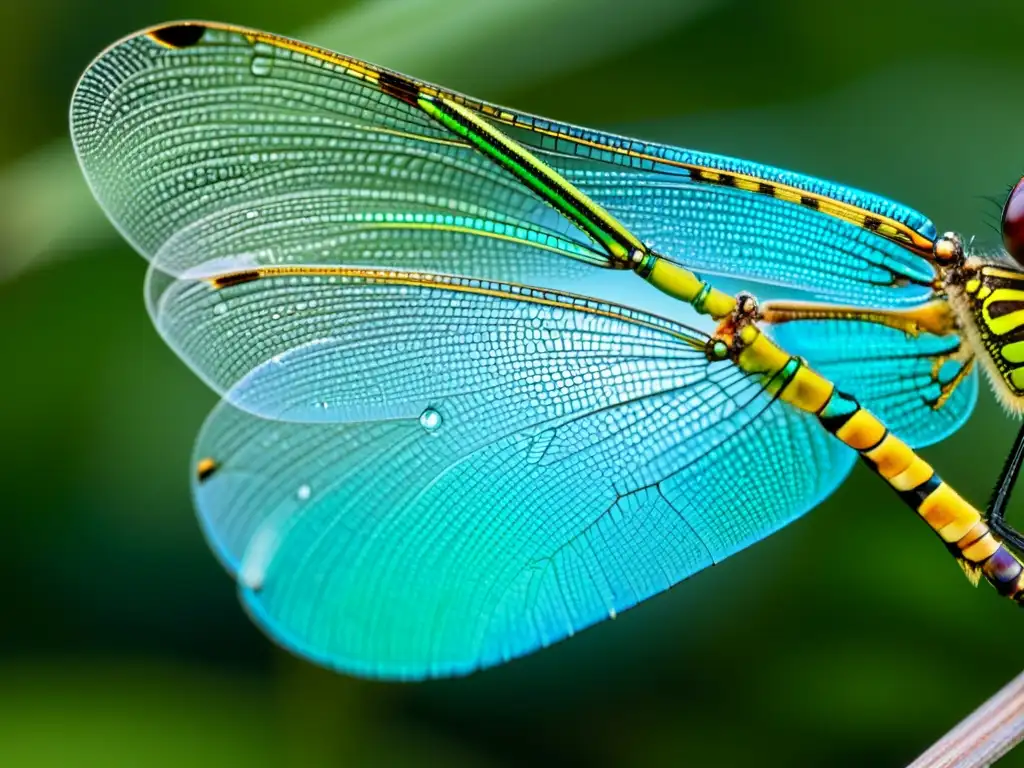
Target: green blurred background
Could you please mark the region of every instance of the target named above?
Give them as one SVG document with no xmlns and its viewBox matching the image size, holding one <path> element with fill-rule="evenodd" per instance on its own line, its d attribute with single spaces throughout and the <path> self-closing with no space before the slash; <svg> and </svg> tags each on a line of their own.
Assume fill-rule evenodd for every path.
<svg viewBox="0 0 1024 768">
<path fill-rule="evenodd" d="M 546 651 L 467 679 L 414 685 L 372 684 L 326 673 L 275 649 L 248 621 L 195 524 L 188 494 L 187 465 L 192 439 L 215 399 L 159 341 L 140 300 L 144 263 L 117 237 L 85 190 L 67 139 L 66 110 L 76 77 L 102 47 L 144 25 L 184 17 L 219 19 L 290 34 L 528 111 L 693 147 L 758 159 L 877 191 L 925 210 L 938 224 L 996 242 L 997 202 L 1024 171 L 1024 4 L 999 0 L 863 0 L 853 3 L 704 0 L 303 0 L 177 0 L 84 2 L 37 0 L 1 8 L 0 89 L 7 105 L 0 129 L 0 479 L 4 493 L 1 571 L 7 595 L 0 624 L 0 764 L 5 766 L 504 765 L 549 761 L 567 765 L 759 765 L 902 766 L 1020 669 L 1023 617 L 986 587 L 973 591 L 934 537 L 876 480 L 860 468 L 830 501 L 780 534 L 626 614 Z M 1016 428 L 985 391 L 975 416 L 960 433 L 925 454 L 968 498 L 983 504 Z M 1024 765 L 1024 752 L 1004 763 Z"/>
</svg>

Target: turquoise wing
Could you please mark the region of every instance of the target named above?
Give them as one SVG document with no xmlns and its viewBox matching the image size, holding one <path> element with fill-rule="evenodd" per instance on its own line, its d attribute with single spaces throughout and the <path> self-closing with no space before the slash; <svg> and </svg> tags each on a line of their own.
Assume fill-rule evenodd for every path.
<svg viewBox="0 0 1024 768">
<path fill-rule="evenodd" d="M 74 93 L 70 130 L 87 180 L 116 227 L 160 270 L 176 275 L 272 264 L 340 264 L 434 271 L 565 287 L 596 267 L 619 267 L 593 241 L 504 171 L 415 106 L 419 93 L 459 101 L 538 154 L 660 252 L 691 269 L 803 289 L 848 302 L 894 307 L 919 302 L 932 295 L 933 269 L 919 254 L 929 250 L 935 227 L 919 213 L 877 195 L 755 163 L 634 140 L 545 120 L 471 99 L 350 58 L 271 35 L 224 25 L 191 23 L 156 28 L 115 43 L 88 68 Z M 612 290 L 614 300 L 629 298 Z"/>
<path fill-rule="evenodd" d="M 201 523 L 255 619 L 277 642 L 321 664 L 363 676 L 405 679 L 463 674 L 543 647 L 625 609 L 773 532 L 825 498 L 849 471 L 855 455 L 823 431 L 816 419 L 767 396 L 762 385 L 727 362 L 708 362 L 702 349 L 707 337 L 685 326 L 590 299 L 465 278 L 349 269 L 295 276 L 282 272 L 210 282 L 181 280 L 166 291 L 165 332 L 183 355 L 227 392 L 227 400 L 211 414 L 197 442 L 194 492 Z M 222 353 L 238 332 L 248 334 L 234 356 Z"/>
<path fill-rule="evenodd" d="M 877 323 L 854 320 L 801 320 L 772 327 L 771 333 L 787 351 L 806 358 L 810 364 L 844 391 L 854 393 L 859 401 L 883 421 L 888 428 L 914 448 L 923 447 L 944 439 L 959 429 L 973 410 L 978 396 L 978 377 L 973 357 L 958 334 L 936 335 L 924 332 L 915 335 Z"/>
</svg>

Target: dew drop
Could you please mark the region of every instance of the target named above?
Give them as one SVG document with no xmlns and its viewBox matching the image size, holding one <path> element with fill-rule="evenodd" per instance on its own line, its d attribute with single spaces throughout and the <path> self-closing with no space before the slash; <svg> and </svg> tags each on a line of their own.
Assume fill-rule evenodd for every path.
<svg viewBox="0 0 1024 768">
<path fill-rule="evenodd" d="M 254 56 L 251 63 L 251 71 L 254 76 L 265 76 L 269 75 L 272 69 L 273 65 L 272 59 L 262 56 Z"/>
<path fill-rule="evenodd" d="M 215 306 L 213 310 L 214 314 L 219 316 L 224 315 L 227 311 L 227 305 L 224 303 L 220 303 Z"/>
<path fill-rule="evenodd" d="M 250 210 L 246 212 L 246 219 L 256 219 L 259 215 L 259 211 L 255 210 Z"/>
<path fill-rule="evenodd" d="M 435 431 L 441 426 L 442 420 L 441 414 L 436 410 L 432 408 L 426 408 L 421 414 L 419 418 L 420 425 L 425 429 L 429 431 Z"/>
<path fill-rule="evenodd" d="M 311 494 L 311 487 L 307 484 L 302 484 L 297 490 L 296 494 L 298 499 L 302 501 L 305 501 L 309 499 Z"/>
</svg>

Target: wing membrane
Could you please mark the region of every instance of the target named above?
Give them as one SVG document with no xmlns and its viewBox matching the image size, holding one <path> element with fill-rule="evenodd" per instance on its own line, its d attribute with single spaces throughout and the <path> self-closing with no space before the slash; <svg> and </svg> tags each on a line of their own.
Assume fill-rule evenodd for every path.
<svg viewBox="0 0 1024 768">
<path fill-rule="evenodd" d="M 221 319 L 274 303 L 269 294 L 287 287 L 299 292 L 288 301 L 315 301 L 327 324 L 278 360 L 264 344 L 276 338 L 274 328 L 257 329 L 239 354 L 250 355 L 221 377 L 227 400 L 211 415 L 197 443 L 195 496 L 206 533 L 241 587 L 243 598 L 258 621 L 280 642 L 323 664 L 364 675 L 409 678 L 462 673 L 531 651 L 616 613 L 765 536 L 816 504 L 843 479 L 854 456 L 822 430 L 815 419 L 768 397 L 762 384 L 727 362 L 709 363 L 703 352 L 704 335 L 668 321 L 576 297 L 458 278 L 348 272 L 337 276 L 266 276 L 217 289 L 226 311 L 182 300 L 173 303 Z M 201 344 L 180 341 L 182 353 L 201 361 Z M 225 328 L 196 332 L 209 345 Z M 272 355 L 263 364 L 248 348 Z"/>
<path fill-rule="evenodd" d="M 362 62 L 261 33 L 215 25 L 158 29 L 126 39 L 105 52 L 84 75 L 72 103 L 72 134 L 85 172 L 109 216 L 144 255 L 172 274 L 287 263 L 344 264 L 447 272 L 541 284 L 578 277 L 587 266 L 615 266 L 598 246 L 509 175 L 424 114 L 414 103 L 420 91 L 462 102 L 529 147 L 666 256 L 695 269 L 808 289 L 850 302 L 896 305 L 919 302 L 931 295 L 932 267 L 912 251 L 926 249 L 935 228 L 921 214 L 875 195 L 753 163 L 642 142 L 552 122 L 466 98 Z M 173 30 L 199 30 L 175 38 Z"/>
<path fill-rule="evenodd" d="M 345 268 L 267 269 L 258 272 L 227 274 L 215 280 L 180 279 L 167 283 L 155 304 L 155 322 L 169 344 L 213 388 L 247 410 L 265 417 L 299 421 L 348 421 L 418 415 L 428 404 L 428 394 L 466 392 L 493 402 L 492 410 L 540 407 L 534 402 L 504 402 L 526 383 L 551 390 L 545 399 L 554 399 L 566 376 L 583 377 L 592 388 L 604 381 L 636 396 L 659 387 L 678 386 L 676 361 L 704 365 L 706 336 L 697 330 L 664 319 L 579 296 L 454 276 Z M 593 401 L 565 401 L 559 408 L 587 408 Z"/>
</svg>

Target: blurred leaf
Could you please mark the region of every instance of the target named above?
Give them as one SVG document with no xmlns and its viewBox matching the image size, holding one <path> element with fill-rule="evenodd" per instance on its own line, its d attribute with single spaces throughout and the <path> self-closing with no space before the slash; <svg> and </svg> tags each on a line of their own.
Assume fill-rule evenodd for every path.
<svg viewBox="0 0 1024 768">
<path fill-rule="evenodd" d="M 284 683 L 215 672 L 192 666 L 120 661 L 85 664 L 29 662 L 0 668 L 4 683 L 0 697 L 0 765 L 22 768 L 116 768 L 206 766 L 249 768 L 295 765 L 305 768 L 352 765 L 422 766 L 428 754 L 432 764 L 452 766 L 487 764 L 476 755 L 427 734 L 404 733 L 400 738 L 375 724 L 366 684 L 335 676 L 331 681 L 299 669 L 296 660 L 285 659 Z"/>
<path fill-rule="evenodd" d="M 148 766 L 174 768 L 187 765 L 250 768 L 279 765 L 280 748 L 270 689 L 253 681 L 228 678 L 188 668 L 125 663 L 87 666 L 22 664 L 3 668 L 4 685 L 0 697 L 0 765 L 25 767 Z"/>
</svg>

